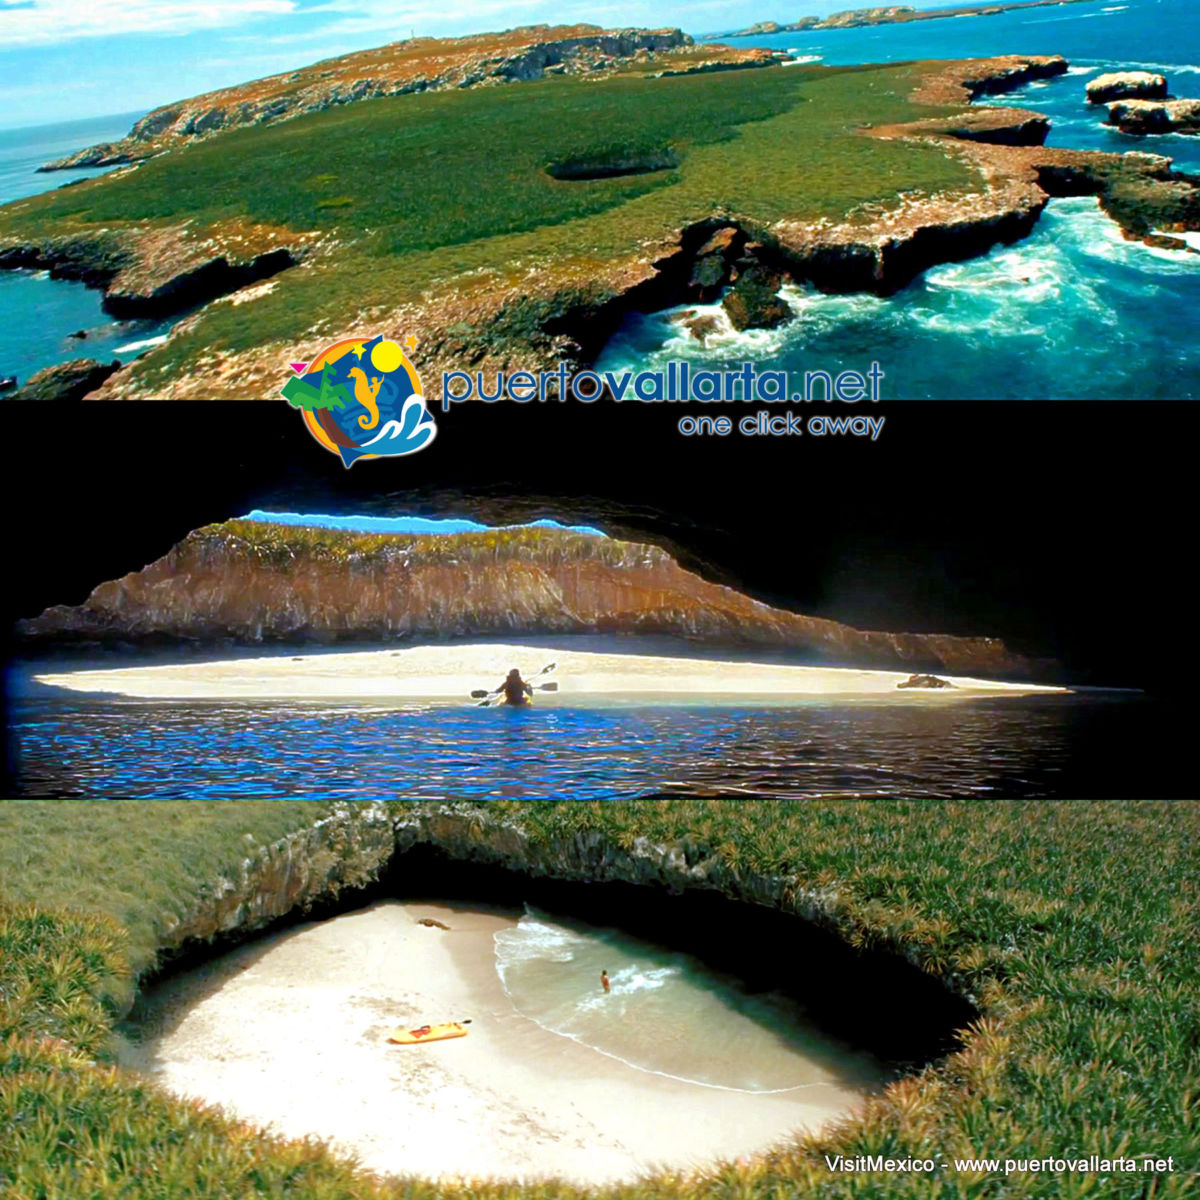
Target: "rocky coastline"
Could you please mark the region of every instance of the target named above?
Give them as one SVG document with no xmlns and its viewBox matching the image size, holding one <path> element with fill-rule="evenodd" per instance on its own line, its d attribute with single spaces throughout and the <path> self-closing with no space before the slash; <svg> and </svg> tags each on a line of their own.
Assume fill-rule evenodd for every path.
<svg viewBox="0 0 1200 1200">
<path fill-rule="evenodd" d="M 236 521 L 197 530 L 145 569 L 99 585 L 81 606 L 55 606 L 17 625 L 17 635 L 29 645 L 94 643 L 337 644 L 556 634 L 670 635 L 700 646 L 791 652 L 823 663 L 1051 682 L 1061 673 L 1054 663 L 1017 654 L 996 638 L 858 630 L 838 622 L 778 609 L 685 570 L 665 551 L 655 546 L 553 530 L 520 530 L 432 537 L 335 533 Z"/>
<path fill-rule="evenodd" d="M 705 301 L 748 277 L 759 282 L 731 302 L 741 327 L 768 327 L 790 318 L 777 297 L 778 285 L 791 280 L 831 292 L 894 293 L 933 265 L 967 259 L 1028 236 L 1051 198 L 1092 194 L 1128 236 L 1159 245 L 1160 233 L 1200 229 L 1200 181 L 1171 169 L 1170 159 L 1150 154 L 1112 154 L 1046 148 L 1049 121 L 1039 113 L 1013 108 L 972 107 L 972 101 L 1067 71 L 1063 57 L 1007 56 L 948 63 L 925 75 L 913 101 L 956 109 L 952 114 L 864 130 L 864 136 L 928 141 L 973 164 L 983 185 L 967 195 L 918 195 L 882 213 L 852 212 L 839 222 L 784 220 L 766 226 L 734 214 L 710 217 L 679 230 L 673 239 L 646 243 L 635 257 L 595 265 L 586 281 L 566 281 L 551 271 L 514 286 L 461 288 L 454 280 L 385 315 L 386 325 L 424 331 L 414 362 L 433 401 L 439 399 L 441 374 L 469 365 L 473 370 L 552 370 L 562 361 L 577 370 L 590 366 L 626 314 Z M 196 237 L 186 228 L 111 231 L 0 246 L 0 267 L 37 266 L 105 289 L 105 307 L 116 315 L 162 316 L 182 312 L 303 262 L 321 249 L 321 237 L 256 227 L 235 238 L 237 249 Z M 161 381 L 134 362 L 111 377 L 88 398 L 162 399 L 270 398 L 278 393 L 278 364 L 304 347 L 269 345 L 209 360 L 205 373 L 171 380 L 166 396 Z"/>
</svg>

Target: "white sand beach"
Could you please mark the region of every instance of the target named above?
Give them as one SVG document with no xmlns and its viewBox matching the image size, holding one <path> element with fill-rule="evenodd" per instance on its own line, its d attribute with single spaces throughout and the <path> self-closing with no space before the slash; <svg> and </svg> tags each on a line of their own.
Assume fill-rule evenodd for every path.
<svg viewBox="0 0 1200 1200">
<path fill-rule="evenodd" d="M 591 697 L 624 698 L 633 703 L 674 698 L 730 698 L 883 695 L 918 703 L 976 696 L 1014 696 L 1067 691 L 1061 688 L 941 675 L 953 687 L 942 689 L 897 689 L 911 672 L 729 661 L 698 657 L 587 651 L 565 647 L 522 644 L 475 643 L 426 645 L 397 650 L 285 654 L 210 662 L 37 674 L 38 683 L 85 692 L 162 699 L 384 699 L 466 700 L 473 689 L 497 686 L 513 665 L 528 679 L 552 661 L 557 664 L 554 674 L 543 677 L 559 684 L 556 693 L 538 693 L 537 704 L 571 703 Z"/>
<path fill-rule="evenodd" d="M 784 1092 L 754 1094 L 710 1087 L 642 1070 L 541 1027 L 516 1011 L 496 972 L 493 936 L 516 923 L 514 914 L 422 902 L 384 901 L 360 911 L 263 938 L 161 984 L 149 994 L 141 1041 L 124 1046 L 120 1060 L 174 1092 L 221 1104 L 243 1119 L 287 1136 L 318 1135 L 377 1173 L 453 1178 L 556 1176 L 590 1184 L 632 1178 L 659 1165 L 682 1169 L 755 1152 L 851 1110 L 877 1081 L 849 1054 L 844 1069 L 822 1069 L 819 1082 Z M 411 1047 L 387 1043 L 393 1028 L 470 1017 L 468 1037 Z M 442 921 L 449 930 L 420 926 L 421 917 Z"/>
</svg>

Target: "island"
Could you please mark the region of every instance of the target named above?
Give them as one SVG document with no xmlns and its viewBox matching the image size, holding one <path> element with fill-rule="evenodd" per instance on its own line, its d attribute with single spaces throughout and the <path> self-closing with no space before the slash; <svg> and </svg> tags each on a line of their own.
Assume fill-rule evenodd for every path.
<svg viewBox="0 0 1200 1200">
<path fill-rule="evenodd" d="M 771 325 L 787 317 L 775 295 L 785 281 L 837 292 L 895 293 L 931 265 L 970 258 L 1029 234 L 1052 196 L 1092 194 L 1132 238 L 1200 228 L 1197 185 L 1160 156 L 1069 151 L 1044 147 L 1049 122 L 1039 113 L 972 102 L 1069 69 L 1058 55 L 848 67 L 780 66 L 778 53 L 698 46 L 681 31 L 605 31 L 568 26 L 495 36 L 492 52 L 479 37 L 423 47 L 385 47 L 240 90 L 237 104 L 204 96 L 143 120 L 115 154 L 149 155 L 98 178 L 0 207 L 0 269 L 40 269 L 99 288 L 113 317 L 178 317 L 168 339 L 108 376 L 87 399 L 261 399 L 278 397 L 291 361 L 306 361 L 349 330 L 420 342 L 413 359 L 428 398 L 437 401 L 446 371 L 578 370 L 591 365 L 627 314 L 695 302 L 746 279 L 736 310 L 739 326 Z M 430 77 L 430 57 L 456 64 Z"/>
<path fill-rule="evenodd" d="M 1020 0 L 1015 3 L 986 4 L 924 9 L 903 5 L 881 6 L 841 11 L 825 17 L 809 16 L 790 23 L 781 23 L 770 20 L 759 22 L 738 31 L 707 35 L 709 39 L 745 37 L 792 32 L 808 32 L 902 23 L 968 16 L 992 16 L 1015 10 L 1081 3 L 1093 3 L 1097 0 Z"/>
</svg>

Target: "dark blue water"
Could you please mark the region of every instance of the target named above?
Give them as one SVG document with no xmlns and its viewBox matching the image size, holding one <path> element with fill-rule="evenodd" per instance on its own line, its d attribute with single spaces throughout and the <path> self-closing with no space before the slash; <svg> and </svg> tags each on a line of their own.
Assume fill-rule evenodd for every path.
<svg viewBox="0 0 1200 1200">
<path fill-rule="evenodd" d="M 1194 786 L 1181 729 L 1171 708 L 1136 695 L 1109 693 L 939 703 L 824 699 L 786 706 L 670 705 L 505 709 L 426 705 L 154 702 L 63 696 L 45 690 L 15 699 L 11 722 L 19 795 L 92 798 L 299 799 L 606 799 L 637 796 L 761 796 L 787 798 L 1172 796 Z"/>
<path fill-rule="evenodd" d="M 886 374 L 880 391 L 884 399 L 1017 399 L 1200 398 L 1200 355 L 1192 329 L 1200 327 L 1200 254 L 1158 250 L 1126 241 L 1093 199 L 1054 201 L 1031 238 L 967 263 L 935 268 L 895 298 L 826 296 L 806 288 L 788 294 L 799 319 L 780 330 L 737 333 L 718 306 L 691 306 L 716 320 L 717 330 L 702 347 L 668 313 L 631 317 L 601 357 L 601 370 L 660 366 L 680 358 L 710 369 L 737 368 L 744 360 L 789 371 L 867 369 L 877 360 Z M 999 101 L 1044 111 L 1053 121 L 1051 145 L 1110 151 L 1143 150 L 1174 156 L 1180 169 L 1200 171 L 1200 138 L 1177 135 L 1133 139 L 1103 125 L 1104 108 L 1086 105 L 1086 81 L 1100 71 L 1127 67 L 1163 71 L 1178 95 L 1200 95 L 1200 4 L 1163 0 L 1116 1 L 811 34 L 792 33 L 744 39 L 745 43 L 780 48 L 832 64 L 987 56 L 1004 53 L 1063 54 L 1072 62 L 1072 75 L 1023 89 Z"/>
<path fill-rule="evenodd" d="M 1147 70 L 1166 74 L 1175 95 L 1200 95 L 1200 5 L 1184 0 L 1100 0 L 1094 3 L 1011 12 L 984 18 L 951 18 L 928 22 L 802 34 L 796 33 L 733 39 L 733 44 L 760 45 L 817 58 L 831 65 L 916 59 L 981 57 L 1002 54 L 1061 54 L 1071 61 L 1071 74 L 987 101 L 1035 108 L 1053 119 L 1050 145 L 1113 152 L 1141 149 L 1174 157 L 1179 170 L 1200 171 L 1200 138 L 1177 134 L 1136 138 L 1121 134 L 1102 123 L 1107 110 L 1086 104 L 1083 91 L 1090 77 L 1113 68 Z"/>
</svg>

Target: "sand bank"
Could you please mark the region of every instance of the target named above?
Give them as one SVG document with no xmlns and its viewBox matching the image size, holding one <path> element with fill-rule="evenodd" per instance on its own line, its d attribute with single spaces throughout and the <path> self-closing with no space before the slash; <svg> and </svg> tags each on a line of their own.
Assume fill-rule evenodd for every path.
<svg viewBox="0 0 1200 1200">
<path fill-rule="evenodd" d="M 80 691 L 162 699 L 265 699 L 398 698 L 465 701 L 473 689 L 497 686 L 510 667 L 517 665 L 528 678 L 552 661 L 557 663 L 555 674 L 544 677 L 558 682 L 559 692 L 539 694 L 538 704 L 568 703 L 590 697 L 626 698 L 633 703 L 685 697 L 796 697 L 838 695 L 888 695 L 910 702 L 944 701 L 955 697 L 1016 695 L 1061 692 L 1065 689 L 1018 683 L 1003 683 L 953 676 L 941 676 L 955 686 L 947 689 L 897 689 L 910 672 L 772 664 L 690 657 L 573 650 L 564 647 L 485 643 L 418 646 L 406 649 L 268 656 L 224 661 L 35 675 L 39 683 Z"/>
<path fill-rule="evenodd" d="M 225 1105 L 241 1118 L 291 1137 L 316 1133 L 375 1172 L 436 1177 L 547 1177 L 597 1183 L 634 1177 L 660 1164 L 680 1169 L 755 1152 L 850 1110 L 875 1082 L 847 1055 L 845 1071 L 822 1070 L 820 1082 L 784 1092 L 756 1094 L 719 1089 L 644 1071 L 544 1029 L 516 1011 L 495 970 L 493 934 L 516 923 L 514 913 L 473 911 L 431 903 L 381 902 L 368 909 L 256 941 L 164 984 L 149 995 L 142 1042 L 123 1049 L 121 1061 L 175 1092 Z M 386 1034 L 394 1027 L 472 1017 L 469 1037 L 418 1046 L 389 1045 Z M 425 917 L 441 920 L 449 931 L 417 925 Z"/>
</svg>

